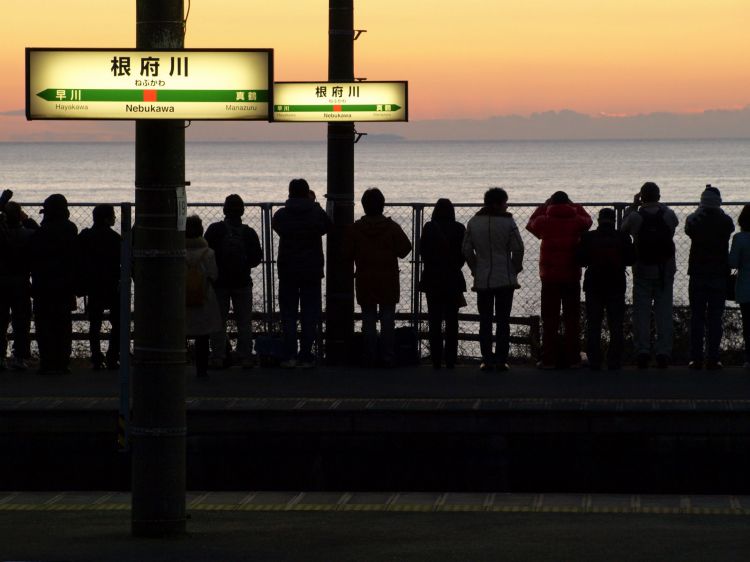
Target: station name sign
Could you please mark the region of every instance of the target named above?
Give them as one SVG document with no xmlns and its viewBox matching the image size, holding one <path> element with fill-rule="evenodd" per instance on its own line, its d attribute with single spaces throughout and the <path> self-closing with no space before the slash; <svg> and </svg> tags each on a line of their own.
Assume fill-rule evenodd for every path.
<svg viewBox="0 0 750 562">
<path fill-rule="evenodd" d="M 379 82 L 363 81 L 361 82 L 275 82 L 274 90 L 273 120 L 281 122 L 381 122 L 408 121 L 408 90 L 406 81 L 393 81 Z"/>
<path fill-rule="evenodd" d="M 111 120 L 160 119 L 200 120 L 269 120 L 273 99 L 273 49 L 228 50 L 216 49 L 196 49 L 147 51 L 130 49 L 107 50 L 97 49 L 46 49 L 26 48 L 26 119 L 88 119 Z"/>
</svg>

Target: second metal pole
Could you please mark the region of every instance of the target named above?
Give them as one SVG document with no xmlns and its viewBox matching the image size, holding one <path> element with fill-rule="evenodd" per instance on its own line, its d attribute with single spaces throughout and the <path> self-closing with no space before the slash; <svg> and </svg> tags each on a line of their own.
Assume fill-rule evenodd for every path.
<svg viewBox="0 0 750 562">
<path fill-rule="evenodd" d="M 331 364 L 347 363 L 354 325 L 353 265 L 341 259 L 341 248 L 346 229 L 354 221 L 354 123 L 329 123 L 328 130 L 327 196 L 331 203 L 334 231 L 327 236 L 326 299 L 326 349 L 327 361 Z M 329 81 L 354 82 L 353 45 L 354 38 L 353 17 L 353 0 L 329 0 Z"/>
<path fill-rule="evenodd" d="M 130 432 L 132 443 L 132 506 L 131 519 L 133 535 L 161 537 L 184 533 L 186 526 L 185 492 L 186 440 L 185 341 L 185 247 L 184 222 L 180 220 L 185 200 L 185 130 L 183 121 L 167 120 L 136 121 L 136 218 L 134 232 L 135 314 L 134 363 L 132 388 L 133 416 Z M 137 48 L 145 50 L 182 49 L 184 43 L 183 0 L 137 0 Z"/>
</svg>

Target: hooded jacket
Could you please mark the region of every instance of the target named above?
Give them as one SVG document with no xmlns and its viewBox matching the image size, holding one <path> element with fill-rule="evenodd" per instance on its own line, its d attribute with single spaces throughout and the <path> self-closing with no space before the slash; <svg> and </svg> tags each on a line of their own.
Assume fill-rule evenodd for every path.
<svg viewBox="0 0 750 562">
<path fill-rule="evenodd" d="M 483 208 L 468 222 L 463 244 L 463 252 L 474 278 L 474 290 L 482 290 L 509 287 L 518 288 L 517 275 L 522 269 L 524 246 L 517 226 L 511 214 L 506 212 L 494 212 L 487 208 Z"/>
<path fill-rule="evenodd" d="M 253 283 L 251 274 L 251 270 L 262 262 L 263 254 L 259 239 L 255 230 L 247 225 L 243 224 L 239 218 L 226 218 L 222 221 L 213 223 L 206 230 L 204 237 L 215 253 L 218 267 L 218 278 L 216 282 L 216 287 L 229 288 L 233 289 L 238 288 L 251 287 Z M 227 263 L 229 256 L 224 255 L 226 249 L 225 238 L 230 232 L 231 228 L 241 239 L 244 250 L 245 260 L 242 265 L 234 264 L 234 267 L 227 267 L 233 265 Z"/>
<path fill-rule="evenodd" d="M 702 205 L 687 217 L 685 224 L 685 232 L 691 239 L 688 267 L 688 274 L 709 277 L 727 277 L 729 270 L 729 262 L 728 257 L 730 237 L 735 228 L 732 219 L 717 205 Z"/>
<path fill-rule="evenodd" d="M 581 268 L 577 262 L 575 254 L 581 235 L 591 227 L 592 221 L 590 216 L 581 205 L 571 203 L 557 204 L 549 204 L 545 203 L 536 209 L 525 228 L 541 240 L 540 261 L 540 277 L 543 282 L 575 282 L 580 280 L 581 274 Z"/>
<path fill-rule="evenodd" d="M 635 250 L 631 237 L 627 234 L 616 229 L 614 223 L 606 222 L 600 222 L 597 229 L 582 234 L 580 245 L 577 249 L 577 257 L 579 264 L 586 267 L 583 286 L 584 291 L 607 295 L 624 295 L 626 290 L 626 268 L 635 262 Z"/>
<path fill-rule="evenodd" d="M 466 228 L 454 219 L 433 219 L 425 224 L 420 241 L 420 254 L 423 264 L 423 270 L 420 282 L 420 290 L 426 293 L 445 296 L 457 296 L 466 290 L 466 284 L 462 270 L 465 260 L 462 250 L 462 245 Z"/>
<path fill-rule="evenodd" d="M 324 260 L 322 246 L 322 237 L 331 231 L 333 226 L 331 220 L 319 204 L 307 198 L 291 198 L 286 201 L 284 208 L 278 210 L 274 215 L 272 221 L 272 228 L 279 235 L 278 266 L 279 278 L 295 277 L 307 280 L 319 279 L 323 277 Z"/>
<path fill-rule="evenodd" d="M 399 225 L 390 218 L 379 216 L 365 216 L 356 221 L 349 229 L 345 237 L 342 251 L 344 259 L 353 260 L 356 266 L 355 281 L 357 302 L 361 305 L 386 304 L 397 304 L 400 298 L 400 288 L 398 259 L 406 257 L 412 250 L 411 242 Z"/>
<path fill-rule="evenodd" d="M 209 335 L 222 329 L 223 323 L 220 310 L 213 286 L 218 277 L 218 270 L 215 258 L 215 254 L 204 238 L 186 238 L 186 264 L 199 267 L 203 271 L 206 281 L 206 299 L 202 304 L 195 306 L 187 306 L 185 319 L 186 335 L 191 336 Z"/>
<path fill-rule="evenodd" d="M 738 273 L 735 291 L 735 301 L 741 304 L 746 303 L 750 303 L 750 232 L 742 231 L 733 236 L 729 258 L 729 263 L 732 268 L 738 269 Z"/>
<path fill-rule="evenodd" d="M 77 227 L 64 215 L 55 215 L 47 212 L 40 228 L 29 238 L 30 265 L 32 281 L 32 294 L 58 295 L 62 298 L 72 297 L 75 293 L 76 269 L 78 255 L 77 248 Z"/>
<path fill-rule="evenodd" d="M 120 278 L 120 256 L 121 236 L 110 227 L 102 225 L 96 225 L 83 229 L 78 236 L 77 242 L 79 255 L 77 292 L 81 295 L 110 295 L 118 289 Z"/>
</svg>

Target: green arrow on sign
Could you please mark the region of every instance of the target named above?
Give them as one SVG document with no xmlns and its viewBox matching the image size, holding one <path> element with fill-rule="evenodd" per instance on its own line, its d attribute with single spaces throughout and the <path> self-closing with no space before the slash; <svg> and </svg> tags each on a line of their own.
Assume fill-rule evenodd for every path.
<svg viewBox="0 0 750 562">
<path fill-rule="evenodd" d="M 181 90 L 147 89 L 132 90 L 126 89 L 58 89 L 50 88 L 37 93 L 37 96 L 47 101 L 57 101 L 106 102 L 217 102 L 222 103 L 263 102 L 268 102 L 268 90 Z"/>
<path fill-rule="evenodd" d="M 276 112 L 284 113 L 285 112 L 351 112 L 375 112 L 398 111 L 402 107 L 396 104 L 349 105 L 345 104 L 339 105 L 276 105 Z"/>
</svg>

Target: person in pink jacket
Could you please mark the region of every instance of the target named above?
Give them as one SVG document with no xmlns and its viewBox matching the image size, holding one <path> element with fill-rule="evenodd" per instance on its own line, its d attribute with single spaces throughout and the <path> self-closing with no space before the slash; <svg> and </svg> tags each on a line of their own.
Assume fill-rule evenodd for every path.
<svg viewBox="0 0 750 562">
<path fill-rule="evenodd" d="M 542 356 L 539 366 L 544 369 L 552 369 L 559 365 L 576 367 L 580 365 L 580 289 L 581 267 L 577 264 L 575 251 L 582 233 L 591 227 L 592 219 L 582 206 L 572 203 L 565 192 L 557 191 L 532 214 L 526 227 L 528 231 L 541 240 L 540 261 L 540 276 L 542 284 L 541 298 L 542 336 Z M 561 305 L 564 330 L 564 341 L 560 341 L 559 331 Z M 559 351 L 564 344 L 564 359 L 559 361 Z"/>
</svg>

